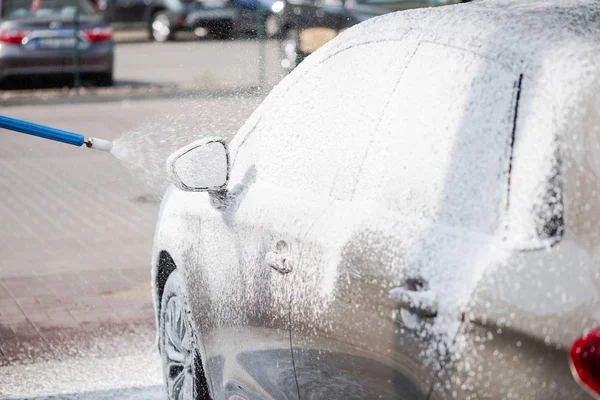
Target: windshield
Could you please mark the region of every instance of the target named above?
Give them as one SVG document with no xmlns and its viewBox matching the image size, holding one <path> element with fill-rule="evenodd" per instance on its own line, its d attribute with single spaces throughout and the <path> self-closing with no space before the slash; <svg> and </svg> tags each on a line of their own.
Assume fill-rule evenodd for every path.
<svg viewBox="0 0 600 400">
<path fill-rule="evenodd" d="M 85 0 L 6 0 L 2 2 L 2 16 L 6 19 L 26 19 L 59 18 L 73 18 L 77 9 L 81 15 L 89 15 L 95 13 L 89 1 Z"/>
</svg>

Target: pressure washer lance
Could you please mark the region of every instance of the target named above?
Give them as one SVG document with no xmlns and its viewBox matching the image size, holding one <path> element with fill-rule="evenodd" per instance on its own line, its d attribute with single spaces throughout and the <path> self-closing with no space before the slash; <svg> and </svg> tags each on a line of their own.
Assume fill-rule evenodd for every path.
<svg viewBox="0 0 600 400">
<path fill-rule="evenodd" d="M 112 148 L 112 142 L 107 140 L 89 137 L 86 141 L 83 135 L 78 134 L 20 120 L 3 116 L 0 116 L 0 128 L 6 129 L 47 139 L 56 141 L 77 146 L 81 146 L 85 143 L 88 148 L 90 148 L 102 151 L 110 152 Z"/>
</svg>

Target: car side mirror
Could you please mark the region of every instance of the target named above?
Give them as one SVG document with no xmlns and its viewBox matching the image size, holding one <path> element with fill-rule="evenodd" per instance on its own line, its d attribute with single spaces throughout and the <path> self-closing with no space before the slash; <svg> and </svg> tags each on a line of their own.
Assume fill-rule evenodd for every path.
<svg viewBox="0 0 600 400">
<path fill-rule="evenodd" d="M 226 188 L 229 178 L 230 165 L 228 149 L 224 139 L 214 137 L 198 140 L 174 152 L 167 160 L 167 169 L 171 183 L 181 190 L 191 192 L 200 192 L 204 191 L 213 192 L 219 192 Z"/>
</svg>

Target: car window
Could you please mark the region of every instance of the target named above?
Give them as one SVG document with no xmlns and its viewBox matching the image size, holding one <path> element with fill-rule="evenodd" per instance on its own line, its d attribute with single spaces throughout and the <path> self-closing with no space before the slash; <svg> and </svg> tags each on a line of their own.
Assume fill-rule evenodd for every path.
<svg viewBox="0 0 600 400">
<path fill-rule="evenodd" d="M 398 77 L 394 72 L 399 64 L 405 63 L 411 51 L 395 42 L 379 42 L 348 49 L 322 62 L 306 72 L 287 90 L 267 99 L 269 106 L 236 155 L 232 177 L 233 182 L 237 172 L 242 173 L 253 164 L 256 168 L 257 180 L 266 181 L 282 186 L 343 199 L 349 197 L 365 155 L 373 130 L 392 92 Z"/>
<path fill-rule="evenodd" d="M 534 87 L 533 83 L 525 79 L 520 95 L 519 108 L 519 116 L 514 143 L 510 190 L 508 224 L 511 240 L 517 243 L 520 247 L 531 248 L 552 244 L 564 234 L 563 184 L 562 165 L 554 116 L 556 115 L 551 99 Z"/>
<path fill-rule="evenodd" d="M 494 232 L 500 225 L 500 218 L 506 209 L 509 164 L 518 79 L 518 74 L 492 61 L 467 51 L 430 43 L 421 43 L 401 79 L 380 123 L 367 157 L 355 193 L 355 198 L 377 202 L 388 208 L 412 217 L 425 218 L 438 222 L 488 233 Z"/>
<path fill-rule="evenodd" d="M 64 17 L 74 17 L 76 10 L 81 14 L 93 14 L 94 10 L 88 0 L 4 0 L 2 3 L 2 16 L 7 19 L 30 19 L 41 18 Z"/>
</svg>

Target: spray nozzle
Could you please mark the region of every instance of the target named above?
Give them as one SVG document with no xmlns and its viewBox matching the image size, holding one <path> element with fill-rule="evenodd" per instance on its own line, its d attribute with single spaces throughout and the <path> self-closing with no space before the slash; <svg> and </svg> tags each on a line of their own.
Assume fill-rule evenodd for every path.
<svg viewBox="0 0 600 400">
<path fill-rule="evenodd" d="M 112 148 L 112 142 L 107 140 L 96 138 L 90 137 L 85 141 L 86 147 L 102 151 L 110 152 Z"/>
<path fill-rule="evenodd" d="M 112 148 L 112 142 L 103 139 L 91 138 L 85 140 L 83 135 L 45 126 L 3 116 L 0 116 L 0 128 L 6 129 L 51 140 L 77 146 L 81 146 L 85 143 L 87 147 L 103 151 L 110 152 Z"/>
</svg>

